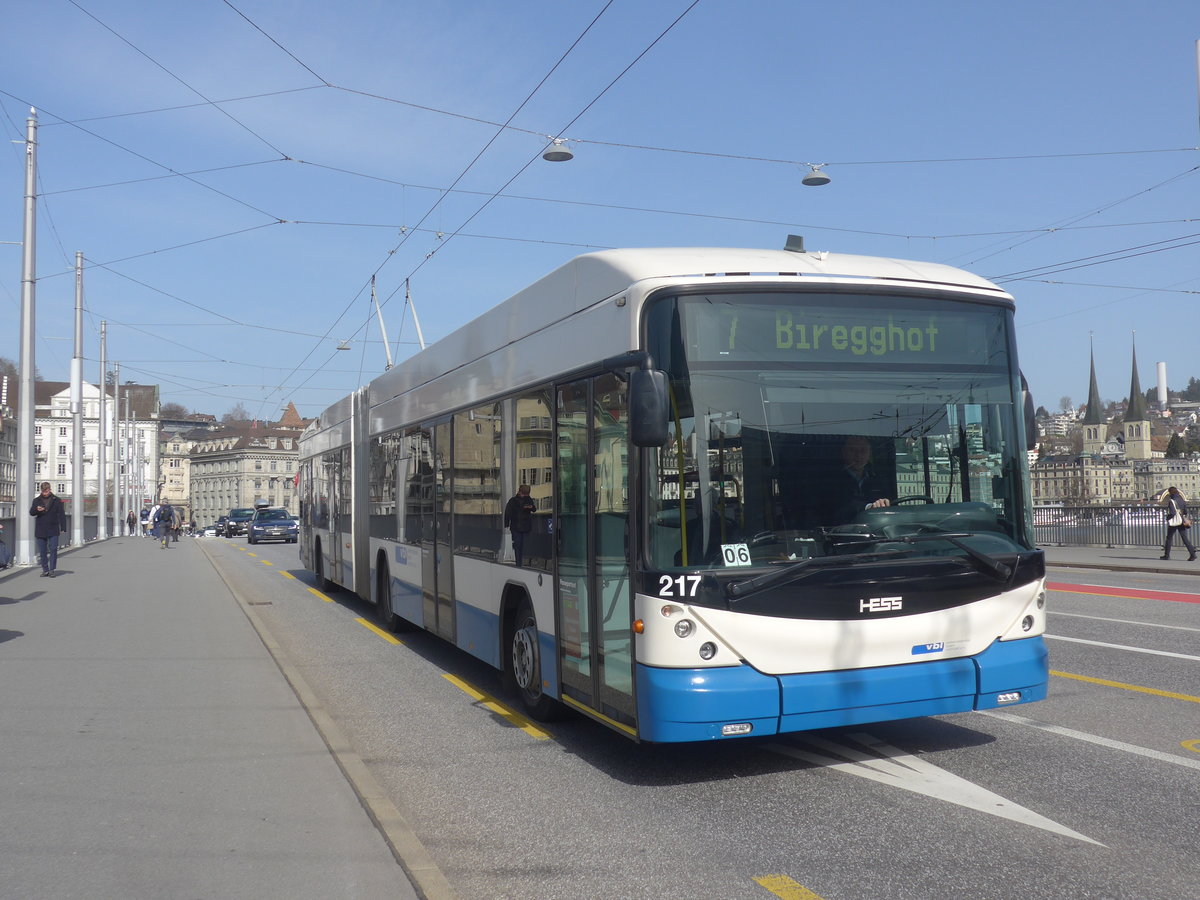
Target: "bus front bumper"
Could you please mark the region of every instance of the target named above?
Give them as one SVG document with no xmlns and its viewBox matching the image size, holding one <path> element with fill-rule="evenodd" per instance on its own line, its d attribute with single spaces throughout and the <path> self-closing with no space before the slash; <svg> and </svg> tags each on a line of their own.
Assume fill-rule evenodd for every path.
<svg viewBox="0 0 1200 900">
<path fill-rule="evenodd" d="M 733 737 L 759 736 L 1009 706 L 1043 699 L 1047 694 L 1048 654 L 1041 636 L 1013 641 L 996 641 L 977 656 L 876 668 L 777 676 L 761 673 L 747 665 L 698 669 L 671 669 L 637 665 L 639 735 L 642 740 L 658 742 L 700 741 Z"/>
</svg>

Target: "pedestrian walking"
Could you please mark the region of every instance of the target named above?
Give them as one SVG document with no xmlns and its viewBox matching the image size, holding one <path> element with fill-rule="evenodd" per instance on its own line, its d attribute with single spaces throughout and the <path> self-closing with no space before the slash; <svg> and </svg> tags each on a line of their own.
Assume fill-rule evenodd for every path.
<svg viewBox="0 0 1200 900">
<path fill-rule="evenodd" d="M 171 535 L 173 544 L 179 541 L 180 532 L 183 525 L 182 511 L 178 508 L 174 508 L 172 513 L 171 526 Z"/>
<path fill-rule="evenodd" d="M 1167 517 L 1167 531 L 1161 559 L 1169 559 L 1174 538 L 1177 532 L 1189 554 L 1188 561 L 1195 561 L 1197 557 L 1196 551 L 1189 538 L 1189 531 L 1192 523 L 1188 511 L 1186 500 L 1175 486 L 1170 486 L 1160 498 L 1159 503 L 1164 506 Z"/>
<path fill-rule="evenodd" d="M 156 507 L 152 519 L 153 523 L 154 535 L 160 541 L 161 549 L 167 549 L 169 544 L 172 521 L 174 515 L 172 505 L 164 503 Z"/>
<path fill-rule="evenodd" d="M 42 482 L 40 493 L 31 506 L 30 515 L 36 517 L 34 532 L 37 550 L 42 569 L 42 577 L 55 577 L 60 534 L 67 532 L 67 524 L 63 502 L 51 492 L 50 482 Z"/>
<path fill-rule="evenodd" d="M 126 518 L 127 530 L 127 534 L 134 537 L 137 526 L 138 520 L 137 514 L 130 510 Z"/>
<path fill-rule="evenodd" d="M 510 529 L 512 544 L 515 556 L 515 566 L 522 567 L 523 553 L 526 537 L 532 532 L 533 516 L 537 506 L 530 496 L 531 487 L 523 484 L 518 487 L 518 491 L 507 503 L 504 511 L 503 526 Z"/>
</svg>

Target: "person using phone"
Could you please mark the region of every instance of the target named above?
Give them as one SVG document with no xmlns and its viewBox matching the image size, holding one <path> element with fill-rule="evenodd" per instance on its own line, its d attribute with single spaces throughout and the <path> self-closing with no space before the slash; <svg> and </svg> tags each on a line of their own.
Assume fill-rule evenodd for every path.
<svg viewBox="0 0 1200 900">
<path fill-rule="evenodd" d="M 42 577 L 53 577 L 56 569 L 59 540 L 59 536 L 67 531 L 67 523 L 62 500 L 51 492 L 50 482 L 42 482 L 40 493 L 31 506 L 30 515 L 36 517 L 34 532 L 38 555 L 42 570 Z"/>
</svg>

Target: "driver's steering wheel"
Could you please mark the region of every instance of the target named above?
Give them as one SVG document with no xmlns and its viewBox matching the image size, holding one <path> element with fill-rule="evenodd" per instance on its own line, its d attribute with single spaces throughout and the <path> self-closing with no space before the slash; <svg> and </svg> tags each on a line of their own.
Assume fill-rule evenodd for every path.
<svg viewBox="0 0 1200 900">
<path fill-rule="evenodd" d="M 893 505 L 897 505 L 912 502 L 918 502 L 922 501 L 928 504 L 933 504 L 936 502 L 933 497 L 926 495 L 909 495 L 897 499 Z"/>
</svg>

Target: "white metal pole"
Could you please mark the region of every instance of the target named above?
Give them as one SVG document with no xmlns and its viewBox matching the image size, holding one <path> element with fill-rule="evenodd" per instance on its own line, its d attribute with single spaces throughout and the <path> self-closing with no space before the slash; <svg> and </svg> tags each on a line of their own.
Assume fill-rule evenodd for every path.
<svg viewBox="0 0 1200 900">
<path fill-rule="evenodd" d="M 97 491 L 97 540 L 106 540 L 109 535 L 107 519 L 108 514 L 107 443 L 107 397 L 106 321 L 101 320 L 100 329 L 100 373 L 98 381 L 99 393 L 97 449 L 96 455 L 98 468 Z"/>
<path fill-rule="evenodd" d="M 32 565 L 35 560 L 32 517 L 28 513 L 33 503 L 34 469 L 34 428 L 36 412 L 34 395 L 35 363 L 35 327 L 36 145 L 37 120 L 35 110 L 31 109 L 27 120 L 25 193 L 22 274 L 22 303 L 19 362 L 16 537 L 14 548 L 14 560 L 17 565 Z"/>
<path fill-rule="evenodd" d="M 74 352 L 71 367 L 71 381 L 70 396 L 73 421 L 72 458 L 72 545 L 78 547 L 84 543 L 85 495 L 84 489 L 83 430 L 83 403 L 82 396 L 83 372 L 83 253 L 76 251 L 75 315 Z"/>
<path fill-rule="evenodd" d="M 132 421 L 130 407 L 129 390 L 125 389 L 123 398 L 125 409 L 125 467 L 126 471 L 125 484 L 126 503 L 128 509 L 135 512 L 135 518 L 138 511 L 134 504 L 134 500 L 137 481 L 136 471 L 133 460 L 133 447 L 131 431 Z M 134 533 L 141 533 L 135 521 Z"/>
<path fill-rule="evenodd" d="M 120 388 L 120 362 L 114 362 L 113 412 L 113 444 L 114 466 L 113 501 L 114 509 L 114 531 L 121 536 L 126 534 L 125 522 L 126 514 L 124 499 L 124 456 L 122 438 Z"/>
</svg>

